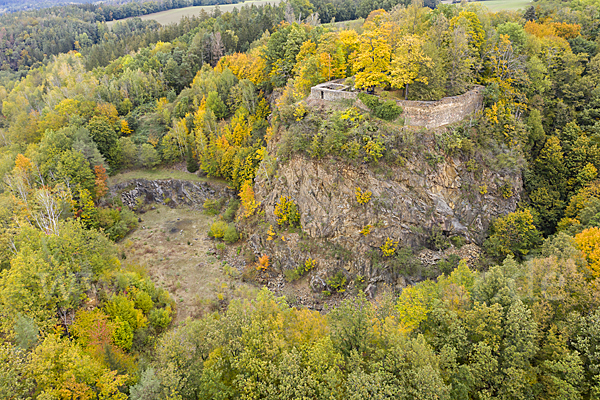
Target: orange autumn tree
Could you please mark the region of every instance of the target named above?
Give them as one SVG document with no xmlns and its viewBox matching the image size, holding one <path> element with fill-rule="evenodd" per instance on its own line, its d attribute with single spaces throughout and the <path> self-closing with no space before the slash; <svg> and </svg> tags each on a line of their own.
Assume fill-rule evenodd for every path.
<svg viewBox="0 0 600 400">
<path fill-rule="evenodd" d="M 565 39 L 570 39 L 579 36 L 581 31 L 581 26 L 578 24 L 571 24 L 559 22 L 550 22 L 540 23 L 533 21 L 528 21 L 524 27 L 525 31 L 540 38 L 551 36 L 559 37 Z"/>
<path fill-rule="evenodd" d="M 105 169 L 102 165 L 94 166 L 94 172 L 96 177 L 95 182 L 95 193 L 97 200 L 103 196 L 108 192 L 107 181 L 108 177 Z"/>
</svg>

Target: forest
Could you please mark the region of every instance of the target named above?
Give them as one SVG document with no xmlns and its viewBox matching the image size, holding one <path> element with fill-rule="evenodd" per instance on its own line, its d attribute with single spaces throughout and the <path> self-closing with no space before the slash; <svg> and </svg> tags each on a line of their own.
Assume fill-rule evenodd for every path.
<svg viewBox="0 0 600 400">
<path fill-rule="evenodd" d="M 146 14 L 152 8 L 198 5 L 196 0 L 60 6 L 0 15 L 0 359 L 0 399 L 595 399 L 600 397 L 600 58 L 600 0 L 539 0 L 526 10 L 491 13 L 480 3 L 443 4 L 386 0 L 292 0 L 275 5 L 245 6 L 230 13 L 213 12 L 165 26 L 135 18 L 107 27 L 104 21 Z M 480 246 L 483 255 L 473 264 L 463 260 L 441 261 L 436 271 L 399 290 L 383 290 L 373 300 L 364 293 L 359 275 L 351 289 L 344 274 L 332 277 L 326 294 L 336 305 L 320 311 L 300 306 L 262 286 L 255 276 L 277 274 L 275 256 L 252 254 L 247 263 L 257 289 L 252 298 L 223 298 L 213 310 L 177 323 L 178 302 L 151 279 L 146 266 L 134 263 L 123 241 L 140 227 L 141 217 L 116 197 L 108 198 L 110 178 L 129 171 L 153 170 L 177 165 L 225 184 L 235 198 L 207 233 L 217 246 L 242 242 L 255 231 L 264 230 L 269 240 L 302 233 L 300 205 L 282 195 L 269 225 L 255 191 L 257 177 L 278 178 L 276 168 L 292 158 L 385 170 L 389 166 L 403 166 L 415 148 L 400 135 L 409 132 L 396 99 L 435 100 L 464 93 L 475 85 L 484 86 L 483 109 L 469 120 L 447 128 L 437 147 L 441 155 L 461 158 L 474 175 L 485 167 L 518 172 L 524 187 L 501 187 L 504 199 L 523 191 L 514 211 L 495 219 Z M 337 79 L 359 92 L 360 102 L 345 101 L 314 107 L 307 97 L 313 85 Z M 413 250 L 391 239 L 373 249 L 373 258 L 405 267 L 414 262 Z M 428 239 L 434 248 L 460 247 L 464 239 L 433 232 Z M 317 259 L 309 258 L 284 277 L 292 282 L 320 267 Z M 356 189 L 356 203 L 369 204 L 372 194 Z M 471 189 L 484 196 L 488 189 L 485 185 Z M 493 152 L 495 165 L 485 161 Z"/>
</svg>

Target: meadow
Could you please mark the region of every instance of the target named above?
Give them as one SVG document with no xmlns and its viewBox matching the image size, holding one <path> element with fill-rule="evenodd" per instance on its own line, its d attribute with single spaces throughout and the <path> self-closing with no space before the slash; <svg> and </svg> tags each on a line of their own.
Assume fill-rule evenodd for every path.
<svg viewBox="0 0 600 400">
<path fill-rule="evenodd" d="M 485 6 L 491 11 L 495 12 L 507 10 L 515 10 L 522 9 L 524 10 L 532 4 L 532 2 L 527 0 L 491 0 L 487 1 L 479 2 Z"/>
<path fill-rule="evenodd" d="M 221 12 L 229 12 L 236 8 L 240 8 L 243 6 L 249 6 L 253 5 L 258 6 L 266 4 L 277 4 L 282 0 L 257 0 L 255 1 L 247 1 L 234 4 L 230 4 L 210 6 L 197 6 L 174 9 L 146 15 L 140 16 L 141 20 L 154 20 L 158 22 L 162 25 L 166 25 L 179 22 L 184 16 L 196 16 L 200 14 L 202 10 L 208 13 L 212 12 L 218 6 Z M 109 27 L 120 21 L 125 21 L 124 20 L 117 20 L 106 22 Z"/>
</svg>

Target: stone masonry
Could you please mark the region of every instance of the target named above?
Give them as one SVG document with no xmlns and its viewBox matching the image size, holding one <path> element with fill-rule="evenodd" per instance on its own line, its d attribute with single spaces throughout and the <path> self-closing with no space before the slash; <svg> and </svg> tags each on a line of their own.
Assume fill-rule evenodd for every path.
<svg viewBox="0 0 600 400">
<path fill-rule="evenodd" d="M 418 101 L 396 100 L 396 103 L 403 108 L 403 117 L 407 126 L 422 126 L 428 128 L 434 128 L 462 121 L 462 120 L 481 109 L 483 104 L 483 86 L 475 86 L 470 91 L 458 96 L 446 97 L 436 101 Z M 351 87 L 343 84 L 344 79 L 340 79 L 317 85 L 311 88 L 311 93 L 310 98 L 331 101 L 346 99 L 355 99 L 360 102 L 357 98 L 358 91 L 353 91 Z"/>
</svg>

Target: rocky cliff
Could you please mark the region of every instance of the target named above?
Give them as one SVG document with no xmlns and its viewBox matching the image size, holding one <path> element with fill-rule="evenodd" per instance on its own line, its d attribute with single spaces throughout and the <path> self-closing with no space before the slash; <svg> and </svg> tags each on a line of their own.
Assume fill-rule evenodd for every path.
<svg viewBox="0 0 600 400">
<path fill-rule="evenodd" d="M 296 266 L 309 257 L 318 258 L 325 270 L 339 269 L 347 272 L 349 276 L 361 275 L 374 282 L 381 281 L 394 285 L 404 278 L 418 279 L 422 272 L 403 269 L 389 266 L 391 258 L 383 256 L 380 247 L 389 239 L 398 243 L 396 248 L 427 249 L 431 253 L 448 246 L 455 252 L 450 243 L 471 243 L 471 250 L 482 243 L 491 221 L 496 217 L 514 211 L 521 197 L 522 181 L 520 168 L 488 168 L 477 153 L 469 157 L 447 155 L 435 150 L 435 132 L 422 133 L 418 140 L 422 143 L 421 151 L 412 153 L 402 166 L 381 164 L 376 169 L 371 165 L 346 162 L 331 158 L 318 160 L 298 155 L 279 165 L 275 176 L 268 178 L 264 175 L 257 177 L 255 187 L 256 197 L 265 211 L 265 217 L 272 226 L 277 226 L 274 210 L 282 195 L 289 197 L 298 205 L 301 217 L 301 233 L 288 233 L 282 238 L 267 238 L 263 232 L 250 235 L 250 242 L 258 253 L 272 255 L 282 271 Z M 360 205 L 356 193 L 358 188 L 363 193 L 372 192 L 369 202 Z M 424 255 L 422 250 L 419 256 L 439 260 L 444 254 Z"/>
<path fill-rule="evenodd" d="M 109 198 L 119 196 L 123 204 L 133 209 L 139 206 L 139 203 L 146 204 L 157 203 L 175 207 L 184 205 L 195 207 L 201 209 L 206 200 L 224 197 L 228 198 L 232 196 L 232 192 L 221 186 L 204 182 L 196 182 L 174 179 L 157 180 L 136 179 L 112 186 L 110 190 Z"/>
</svg>

